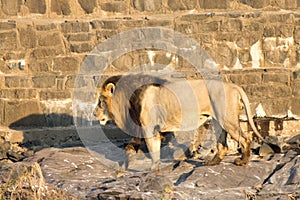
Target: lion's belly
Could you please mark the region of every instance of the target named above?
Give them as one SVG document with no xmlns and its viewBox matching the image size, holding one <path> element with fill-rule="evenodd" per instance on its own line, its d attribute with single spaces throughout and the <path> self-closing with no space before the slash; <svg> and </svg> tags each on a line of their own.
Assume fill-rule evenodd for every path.
<svg viewBox="0 0 300 200">
<path fill-rule="evenodd" d="M 161 128 L 161 132 L 167 132 L 184 131 L 188 131 L 195 130 L 197 129 L 207 121 L 207 117 L 205 116 L 201 116 L 197 115 L 199 116 L 192 118 L 183 119 L 179 122 L 174 123 L 174 121 L 169 121 L 169 120 L 165 122 L 164 126 Z"/>
<path fill-rule="evenodd" d="M 209 105 L 209 98 L 205 89 L 205 87 L 199 83 L 203 82 L 174 82 L 176 83 L 169 84 L 161 88 L 152 86 L 148 87 L 144 94 L 142 102 L 141 119 L 142 125 L 147 128 L 159 126 L 161 132 L 174 131 L 186 131 L 195 130 L 204 123 L 207 119 L 206 115 L 211 113 L 211 109 Z"/>
</svg>

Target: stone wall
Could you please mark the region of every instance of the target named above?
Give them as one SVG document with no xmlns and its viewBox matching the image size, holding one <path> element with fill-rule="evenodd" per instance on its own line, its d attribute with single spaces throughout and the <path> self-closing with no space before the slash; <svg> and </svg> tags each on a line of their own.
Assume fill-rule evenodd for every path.
<svg viewBox="0 0 300 200">
<path fill-rule="evenodd" d="M 177 0 L 150 0 L 146 1 L 138 0 L 125 1 L 73 0 L 42 0 L 37 2 L 33 0 L 0 0 L 0 126 L 5 127 L 57 127 L 73 125 L 72 102 L 72 96 L 75 78 L 85 57 L 99 44 L 114 35 L 123 31 L 141 27 L 163 27 L 178 31 L 196 40 L 210 55 L 216 61 L 225 80 L 243 86 L 250 99 L 253 112 L 260 103 L 267 117 L 283 118 L 287 116 L 288 112 L 300 116 L 300 27 L 299 0 L 266 0 L 262 1 L 232 0 L 220 1 L 198 0 L 185 1 Z M 114 61 L 110 67 L 109 75 L 119 73 L 131 67 L 149 63 L 151 59 L 160 64 L 166 65 L 173 64 L 177 70 L 181 71 L 192 77 L 196 76 L 187 62 L 179 56 L 155 50 L 151 57 L 146 49 L 126 54 Z M 89 81 L 92 88 L 94 83 Z M 149 36 L 149 40 L 156 39 Z"/>
<path fill-rule="evenodd" d="M 233 9 L 246 10 L 251 8 L 258 9 L 273 7 L 271 9 L 281 9 L 296 10 L 300 5 L 299 0 L 217 0 L 213 1 L 207 0 L 191 0 L 187 1 L 181 0 L 1 0 L 0 3 L 1 8 L 0 11 L 0 16 L 4 18 L 20 16 L 25 17 L 85 17 L 96 16 L 96 17 L 124 15 L 141 14 L 168 14 L 176 12 L 189 11 L 200 12 L 198 11 L 208 10 Z"/>
</svg>

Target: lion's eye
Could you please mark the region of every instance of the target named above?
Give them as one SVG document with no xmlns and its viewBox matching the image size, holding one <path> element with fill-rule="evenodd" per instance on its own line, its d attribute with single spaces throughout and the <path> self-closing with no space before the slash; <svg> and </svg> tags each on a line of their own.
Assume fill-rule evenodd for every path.
<svg viewBox="0 0 300 200">
<path fill-rule="evenodd" d="M 105 107 L 105 103 L 102 101 L 101 100 L 100 107 L 103 108 Z"/>
<path fill-rule="evenodd" d="M 104 101 L 100 101 L 99 99 L 98 106 L 98 107 L 103 108 L 105 107 L 105 102 Z"/>
</svg>

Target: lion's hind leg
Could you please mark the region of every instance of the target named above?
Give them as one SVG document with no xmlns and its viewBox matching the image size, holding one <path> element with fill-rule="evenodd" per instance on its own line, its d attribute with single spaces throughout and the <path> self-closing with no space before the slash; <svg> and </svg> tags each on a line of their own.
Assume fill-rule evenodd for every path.
<svg viewBox="0 0 300 200">
<path fill-rule="evenodd" d="M 211 166 L 220 164 L 220 163 L 224 158 L 226 154 L 228 149 L 227 142 L 227 133 L 223 128 L 219 134 L 216 135 L 220 135 L 219 136 L 217 140 L 217 149 L 218 151 L 212 160 L 205 163 L 205 165 Z"/>
<path fill-rule="evenodd" d="M 250 151 L 251 139 L 247 134 L 244 133 L 240 127 L 241 126 L 236 126 L 232 125 L 228 128 L 228 132 L 234 140 L 238 142 L 241 148 L 241 154 L 242 154 L 241 158 L 236 158 L 234 162 L 236 165 L 241 166 L 247 165 L 250 159 L 251 149 Z"/>
</svg>

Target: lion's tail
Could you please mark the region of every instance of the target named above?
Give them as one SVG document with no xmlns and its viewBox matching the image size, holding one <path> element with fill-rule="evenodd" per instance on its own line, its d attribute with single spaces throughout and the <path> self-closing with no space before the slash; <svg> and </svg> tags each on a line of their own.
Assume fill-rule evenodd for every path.
<svg viewBox="0 0 300 200">
<path fill-rule="evenodd" d="M 249 100 L 246 94 L 242 88 L 238 87 L 237 88 L 240 94 L 242 100 L 245 107 L 246 113 L 248 120 L 249 123 L 252 129 L 258 138 L 262 140 L 263 142 L 264 140 L 264 139 L 259 132 L 256 127 L 254 123 L 253 118 L 251 111 L 250 104 Z"/>
<path fill-rule="evenodd" d="M 253 118 L 251 111 L 250 104 L 249 100 L 246 94 L 242 88 L 238 87 L 237 87 L 241 97 L 244 105 L 245 107 L 246 113 L 248 120 L 249 123 L 252 129 L 258 138 L 262 140 L 262 141 L 270 146 L 274 151 L 274 152 L 279 153 L 281 152 L 281 148 L 278 145 L 272 144 L 271 143 L 266 141 L 261 135 L 257 129 L 254 123 Z"/>
</svg>

